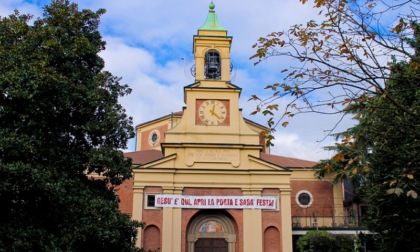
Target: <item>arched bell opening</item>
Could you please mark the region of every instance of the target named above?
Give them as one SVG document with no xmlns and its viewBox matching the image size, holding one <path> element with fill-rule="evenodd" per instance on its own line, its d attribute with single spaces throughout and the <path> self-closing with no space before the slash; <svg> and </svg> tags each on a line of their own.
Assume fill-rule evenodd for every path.
<svg viewBox="0 0 420 252">
<path fill-rule="evenodd" d="M 220 55 L 218 51 L 214 49 L 210 49 L 212 50 L 207 51 L 205 55 L 204 70 L 205 79 L 213 79 L 217 80 L 221 79 L 221 59 Z"/>
</svg>

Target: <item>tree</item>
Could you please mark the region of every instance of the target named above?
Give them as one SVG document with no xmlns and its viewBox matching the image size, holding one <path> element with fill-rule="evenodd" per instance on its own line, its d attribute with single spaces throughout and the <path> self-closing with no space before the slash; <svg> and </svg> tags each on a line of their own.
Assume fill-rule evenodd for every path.
<svg viewBox="0 0 420 252">
<path fill-rule="evenodd" d="M 352 103 L 347 112 L 355 114 L 359 124 L 340 135 L 346 136 L 342 142 L 333 148 L 338 152 L 331 160 L 323 160 L 316 167 L 318 175 L 322 177 L 327 173 L 335 172 L 337 182 L 344 178 L 349 178 L 355 182 L 358 196 L 368 203 L 368 209 L 367 222 L 368 228 L 376 233 L 379 248 L 385 251 L 392 251 L 405 248 L 411 251 L 420 251 L 420 244 L 417 238 L 412 237 L 411 233 L 420 231 L 420 202 L 418 195 L 420 188 L 420 182 L 418 175 L 420 164 L 418 151 L 420 139 L 419 122 L 416 116 L 408 113 L 401 113 L 393 102 L 378 96 L 368 102 L 358 103 Z M 394 97 L 396 102 L 418 114 L 420 107 L 419 81 L 420 77 L 420 49 L 420 26 L 416 23 L 412 25 L 416 35 L 410 42 L 415 50 L 414 56 L 410 62 L 391 63 L 391 78 L 387 81 L 386 92 Z"/>
<path fill-rule="evenodd" d="M 43 18 L 37 19 L 30 25 L 31 15 L 22 15 L 17 12 L 0 20 L 0 202 L 0 251 L 134 251 L 137 230 L 142 224 L 119 212 L 115 187 L 131 176 L 131 160 L 125 159 L 120 149 L 126 147 L 128 139 L 133 136 L 132 121 L 118 102 L 118 98 L 130 93 L 128 86 L 120 84 L 120 79 L 103 70 L 104 62 L 97 54 L 106 47 L 98 31 L 100 16 L 106 12 L 102 9 L 95 12 L 88 10 L 78 10 L 78 6 L 66 0 L 56 0 L 44 8 Z"/>
<path fill-rule="evenodd" d="M 337 182 L 347 177 L 355 182 L 358 195 L 368 204 L 368 212 L 366 218 L 368 228 L 375 233 L 378 248 L 382 251 L 394 251 L 404 249 L 411 251 L 420 251 L 420 241 L 411 235 L 420 231 L 420 202 L 418 195 L 420 188 L 420 181 L 417 175 L 420 169 L 419 146 L 420 139 L 419 122 L 415 116 L 408 114 L 402 113 L 395 108 L 395 104 L 381 97 L 371 100 L 371 104 L 358 104 L 352 107 L 357 111 L 362 111 L 368 108 L 364 113 L 356 113 L 359 124 L 345 132 L 346 138 L 334 147 L 337 153 L 331 160 L 323 160 L 316 167 L 318 175 L 322 177 L 327 173 L 335 172 Z M 387 92 L 393 96 L 398 102 L 414 111 L 418 112 L 420 108 L 420 97 L 419 86 L 420 68 L 416 66 L 420 63 L 419 49 L 411 62 L 401 62 L 392 64 L 391 69 L 392 80 L 387 85 Z M 417 35 L 416 42 L 420 46 L 420 36 Z M 416 32 L 420 31 L 420 27 L 417 25 Z"/>
<path fill-rule="evenodd" d="M 253 47 L 258 50 L 250 59 L 256 59 L 255 65 L 270 57 L 279 57 L 290 58 L 291 66 L 280 71 L 284 76 L 284 82 L 267 85 L 266 89 L 273 90 L 272 96 L 264 99 L 254 95 L 249 99 L 259 101 L 256 109 L 252 114 L 260 112 L 269 117 L 268 124 L 271 129 L 267 136 L 270 144 L 273 138 L 272 134 L 280 123 L 283 127 L 288 125 L 287 119 L 301 113 L 344 114 L 347 107 L 351 102 L 362 102 L 380 95 L 395 104 L 395 108 L 403 113 L 411 114 L 420 119 L 418 114 L 399 103 L 388 93 L 386 88 L 388 81 L 391 77 L 389 61 L 405 61 L 414 58 L 414 49 L 408 40 L 413 36 L 412 24 L 417 20 L 417 8 L 420 3 L 418 0 L 410 0 L 402 2 L 394 1 L 391 6 L 389 1 L 374 0 L 365 2 L 352 0 L 334 0 L 330 1 L 314 0 L 315 7 L 320 9 L 318 21 L 311 20 L 305 25 L 300 24 L 292 26 L 288 31 L 274 32 L 265 37 L 261 37 Z M 285 100 L 287 104 L 283 112 L 278 113 L 280 100 Z M 305 4 L 308 0 L 299 0 Z"/>
<path fill-rule="evenodd" d="M 365 133 L 373 139 L 372 151 L 369 155 L 368 162 L 370 168 L 367 174 L 366 182 L 360 189 L 363 197 L 369 199 L 369 209 L 367 223 L 369 228 L 378 234 L 379 244 L 383 251 L 394 251 L 404 249 L 408 251 L 420 251 L 420 241 L 411 235 L 420 231 L 420 201 L 418 194 L 420 187 L 419 171 L 420 171 L 419 145 L 420 141 L 420 124 L 416 116 L 400 112 L 396 109 L 394 104 L 380 98 L 374 103 L 382 109 L 375 109 L 368 118 Z M 416 56 L 409 62 L 401 62 L 391 65 L 393 79 L 389 81 L 387 91 L 393 95 L 399 103 L 406 107 L 410 108 L 418 114 L 420 110 L 420 67 L 420 26 L 416 25 Z M 413 80 L 412 76 L 417 76 Z"/>
<path fill-rule="evenodd" d="M 374 233 L 378 248 L 382 251 L 394 251 L 399 250 L 420 251 L 420 243 L 415 235 L 420 231 L 420 199 L 418 195 L 420 188 L 419 172 L 420 168 L 419 152 L 420 132 L 420 30 L 417 13 L 418 1 L 393 2 L 392 6 L 386 1 L 327 1 L 315 0 L 316 7 L 322 8 L 321 13 L 326 12 L 324 21 L 319 24 L 314 21 L 308 22 L 306 26 L 298 25 L 294 26 L 287 32 L 274 33 L 265 38 L 260 38 L 257 53 L 252 57 L 259 58 L 257 63 L 267 57 L 276 56 L 284 56 L 299 60 L 301 64 L 286 70 L 285 83 L 266 86 L 274 91 L 273 97 L 263 100 L 255 96 L 252 99 L 261 101 L 255 113 L 259 111 L 270 116 L 269 124 L 273 131 L 279 122 L 285 127 L 288 122 L 281 121 L 296 114 L 311 112 L 332 114 L 330 113 L 352 114 L 359 124 L 336 136 L 343 141 L 330 148 L 338 152 L 331 160 L 323 160 L 316 166 L 318 175 L 322 177 L 327 173 L 336 173 L 336 181 L 351 179 L 357 187 L 358 196 L 368 204 L 368 212 L 366 218 L 368 229 Z M 274 118 L 279 107 L 275 102 L 288 96 L 293 97 L 277 122 Z M 393 17 L 388 26 L 384 17 Z M 321 96 L 320 91 L 327 95 Z"/>
</svg>

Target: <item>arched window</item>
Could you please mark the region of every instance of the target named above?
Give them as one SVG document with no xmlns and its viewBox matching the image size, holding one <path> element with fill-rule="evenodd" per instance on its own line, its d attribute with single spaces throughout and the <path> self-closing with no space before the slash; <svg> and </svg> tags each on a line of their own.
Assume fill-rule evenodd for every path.
<svg viewBox="0 0 420 252">
<path fill-rule="evenodd" d="M 208 79 L 220 79 L 221 77 L 221 61 L 219 53 L 217 50 L 211 49 L 205 54 L 205 78 Z"/>
</svg>

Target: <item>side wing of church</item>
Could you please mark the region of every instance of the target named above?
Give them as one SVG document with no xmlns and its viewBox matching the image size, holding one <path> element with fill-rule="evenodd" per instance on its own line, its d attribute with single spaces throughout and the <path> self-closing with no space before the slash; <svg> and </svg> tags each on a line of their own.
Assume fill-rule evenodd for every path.
<svg viewBox="0 0 420 252">
<path fill-rule="evenodd" d="M 207 20 L 194 37 L 193 51 L 195 60 L 195 82 L 184 87 L 184 109 L 137 126 L 136 151 L 124 154 L 133 159 L 133 178 L 122 185 L 118 192 L 121 200 L 120 209 L 135 219 L 146 223 L 145 229 L 139 231 L 137 243 L 146 250 L 167 252 L 172 251 L 192 252 L 209 251 L 240 252 L 276 251 L 293 252 L 293 238 L 302 227 L 316 228 L 320 225 L 330 226 L 344 224 L 335 216 L 345 216 L 343 202 L 344 198 L 342 187 L 327 180 L 320 181 L 315 177 L 312 168 L 314 162 L 280 156 L 271 155 L 265 145 L 264 135 L 265 127 L 254 122 L 243 118 L 239 104 L 241 89 L 230 81 L 231 70 L 230 53 L 232 39 L 219 21 L 214 10 L 214 5 L 210 4 Z"/>
</svg>

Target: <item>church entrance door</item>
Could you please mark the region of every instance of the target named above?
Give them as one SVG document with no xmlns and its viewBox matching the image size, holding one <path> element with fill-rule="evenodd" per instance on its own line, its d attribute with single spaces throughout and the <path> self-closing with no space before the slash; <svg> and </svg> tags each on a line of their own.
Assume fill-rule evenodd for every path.
<svg viewBox="0 0 420 252">
<path fill-rule="evenodd" d="M 232 218 L 224 211 L 202 211 L 192 218 L 188 226 L 187 235 L 187 252 L 235 252 L 236 248 L 236 231 L 233 218 Z"/>
<path fill-rule="evenodd" d="M 195 248 L 194 251 L 197 252 L 228 252 L 228 244 L 226 240 L 222 238 L 199 238 L 195 244 Z"/>
</svg>

